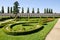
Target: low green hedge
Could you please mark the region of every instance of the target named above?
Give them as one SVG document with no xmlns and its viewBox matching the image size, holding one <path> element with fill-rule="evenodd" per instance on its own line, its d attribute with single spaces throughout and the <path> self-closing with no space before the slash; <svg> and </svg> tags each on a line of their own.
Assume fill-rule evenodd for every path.
<svg viewBox="0 0 60 40">
<path fill-rule="evenodd" d="M 13 19 L 15 17 L 2 17 L 1 16 L 0 21 L 3 21 L 9 19 Z"/>
<path fill-rule="evenodd" d="M 4 27 L 5 25 L 15 23 L 14 21 L 8 21 L 10 22 L 6 22 L 0 23 L 0 28 Z"/>
<path fill-rule="evenodd" d="M 33 33 L 38 32 L 38 31 L 43 29 L 43 26 L 38 27 L 34 29 L 27 31 L 22 30 L 24 31 L 15 31 L 11 29 L 11 25 L 12 25 L 14 24 L 9 24 L 7 25 L 3 28 L 3 30 L 6 34 L 13 35 L 24 35 Z"/>
<path fill-rule="evenodd" d="M 12 30 L 12 28 L 14 25 L 21 24 L 25 25 L 29 23 L 35 23 L 35 21 L 33 22 L 33 21 L 19 21 L 12 24 L 12 23 L 10 23 L 4 27 L 3 30 L 6 34 L 9 34 L 9 35 L 25 35 L 25 34 L 31 34 L 31 33 L 34 33 L 38 31 L 43 29 L 43 26 L 35 28 L 27 31 L 25 31 L 25 28 L 23 28 L 24 30 L 20 30 L 20 31 L 14 31 L 14 30 Z M 42 24 L 46 24 L 47 23 L 47 20 L 45 18 L 44 21 L 42 20 L 42 24 L 41 23 L 39 25 L 41 24 L 42 25 Z M 7 26 L 8 30 L 6 29 Z M 37 20 L 36 22 L 38 22 Z M 41 21 L 40 21 L 41 22 Z"/>
</svg>

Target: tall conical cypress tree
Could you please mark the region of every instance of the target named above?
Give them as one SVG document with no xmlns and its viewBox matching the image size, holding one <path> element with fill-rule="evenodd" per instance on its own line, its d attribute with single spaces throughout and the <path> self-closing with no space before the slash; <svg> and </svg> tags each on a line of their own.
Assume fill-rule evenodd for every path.
<svg viewBox="0 0 60 40">
<path fill-rule="evenodd" d="M 53 13 L 53 10 L 51 8 L 51 13 Z"/>
<path fill-rule="evenodd" d="M 9 12 L 9 6 L 7 12 L 8 14 Z"/>
<path fill-rule="evenodd" d="M 12 8 L 11 6 L 10 12 L 12 13 Z"/>
<path fill-rule="evenodd" d="M 27 13 L 29 13 L 29 8 L 27 8 Z"/>
<path fill-rule="evenodd" d="M 34 8 L 32 8 L 32 13 L 36 13 L 34 11 Z"/>
<path fill-rule="evenodd" d="M 49 11 L 52 9 L 48 9 L 48 13 L 52 13 Z"/>
<path fill-rule="evenodd" d="M 4 7 L 2 5 L 2 13 L 4 13 Z"/>
<path fill-rule="evenodd" d="M 47 13 L 49 13 L 49 9 L 47 7 Z"/>
<path fill-rule="evenodd" d="M 20 13 L 24 13 L 24 8 L 22 6 L 22 12 Z"/>
<path fill-rule="evenodd" d="M 37 8 L 37 13 L 41 13 L 39 11 L 39 8 Z"/>
<path fill-rule="evenodd" d="M 47 9 L 44 9 L 44 13 L 47 13 Z"/>
</svg>

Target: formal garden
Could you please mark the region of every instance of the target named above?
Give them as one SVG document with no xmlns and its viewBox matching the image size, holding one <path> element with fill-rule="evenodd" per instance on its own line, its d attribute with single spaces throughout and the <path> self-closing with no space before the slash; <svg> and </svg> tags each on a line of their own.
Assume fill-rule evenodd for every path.
<svg viewBox="0 0 60 40">
<path fill-rule="evenodd" d="M 12 17 L 13 18 L 8 17 L 4 17 L 2 18 L 1 16 L 0 23 L 0 40 L 44 40 L 46 36 L 53 27 L 56 22 L 57 22 L 57 18 L 52 18 L 54 17 L 50 18 L 46 17 L 47 18 L 37 17 L 39 18 L 33 17 L 22 17 L 18 18 L 17 16 L 17 19 L 16 19 Z"/>
<path fill-rule="evenodd" d="M 0 16 L 0 40 L 45 40 L 46 37 L 49 32 L 51 31 L 52 28 L 53 28 L 57 21 L 57 18 L 54 17 L 41 17 L 41 16 L 40 17 L 29 17 L 29 16 L 28 17 L 19 17 L 17 16 L 17 13 L 19 13 L 19 9 L 20 7 L 18 7 L 19 6 L 19 3 L 17 1 L 14 3 L 14 6 L 13 6 L 14 8 L 13 8 L 15 10 L 11 11 L 11 14 L 13 12 L 16 15 L 13 17 L 12 16 L 3 16 L 4 17 Z M 49 13 L 53 13 L 51 8 L 51 10 L 49 9 Z M 8 13 L 9 13 L 9 7 L 8 7 Z M 27 13 L 29 13 L 29 7 Z M 4 13 L 4 10 L 2 10 L 2 13 Z M 39 8 L 37 13 L 39 13 Z M 25 13 L 22 11 L 22 13 Z M 31 12 L 34 13 L 34 11 Z M 35 9 L 33 8 L 33 10 Z M 3 9 L 3 7 L 2 8 Z M 12 8 L 11 9 L 12 9 Z M 23 10 L 23 9 L 22 9 Z M 46 12 L 45 13 L 46 13 Z"/>
</svg>

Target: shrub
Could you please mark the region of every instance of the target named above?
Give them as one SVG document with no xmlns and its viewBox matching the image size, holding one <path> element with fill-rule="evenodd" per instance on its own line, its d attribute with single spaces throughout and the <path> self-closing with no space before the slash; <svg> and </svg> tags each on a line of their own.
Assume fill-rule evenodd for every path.
<svg viewBox="0 0 60 40">
<path fill-rule="evenodd" d="M 13 19 L 13 17 L 2 17 L 4 18 L 0 18 L 0 21 L 3 21 L 9 19 Z"/>
<path fill-rule="evenodd" d="M 27 30 L 26 32 L 24 27 L 22 31 L 14 31 L 10 28 L 12 24 L 13 25 L 12 23 L 11 25 L 9 24 L 7 25 L 3 28 L 3 30 L 6 34 L 13 35 L 24 35 L 34 33 L 40 31 L 38 30 L 42 30 L 43 26 L 35 28 L 36 29 L 32 29 L 28 31 Z M 8 29 L 7 30 L 7 28 L 8 28 Z M 24 30 L 24 31 L 23 32 L 23 30 Z"/>
<path fill-rule="evenodd" d="M 4 27 L 5 25 L 15 23 L 14 21 L 8 21 L 10 22 L 5 22 L 0 24 L 0 28 Z"/>
</svg>

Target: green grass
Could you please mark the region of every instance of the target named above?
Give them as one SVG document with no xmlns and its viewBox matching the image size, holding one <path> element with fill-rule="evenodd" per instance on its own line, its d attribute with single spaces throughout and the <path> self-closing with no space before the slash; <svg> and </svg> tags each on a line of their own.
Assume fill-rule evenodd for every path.
<svg viewBox="0 0 60 40">
<path fill-rule="evenodd" d="M 37 24 L 33 23 L 34 24 L 30 24 L 27 26 L 23 26 L 23 23 L 21 26 L 21 24 L 14 26 L 13 26 L 12 30 L 16 30 L 16 31 L 25 29 L 25 31 L 27 31 L 31 29 L 31 28 L 34 29 L 35 28 Z"/>
<path fill-rule="evenodd" d="M 58 21 L 57 20 L 56 18 L 54 21 L 46 23 L 49 25 L 45 25 L 43 30 L 39 31 L 39 32 L 27 35 L 14 36 L 5 34 L 2 29 L 1 27 L 0 30 L 0 40 L 44 40 L 49 31 L 53 28 L 54 24 Z"/>
</svg>

